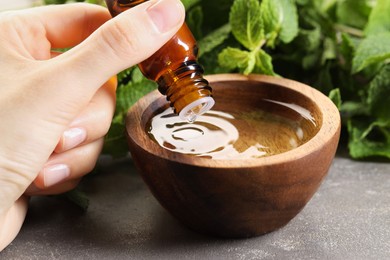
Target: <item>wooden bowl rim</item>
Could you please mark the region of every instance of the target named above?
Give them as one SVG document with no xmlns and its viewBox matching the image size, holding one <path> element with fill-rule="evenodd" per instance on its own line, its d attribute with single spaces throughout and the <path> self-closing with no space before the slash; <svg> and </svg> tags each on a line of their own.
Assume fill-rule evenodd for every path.
<svg viewBox="0 0 390 260">
<path fill-rule="evenodd" d="M 162 97 L 158 90 L 154 90 L 142 98 L 130 108 L 126 117 L 126 134 L 134 143 L 147 152 L 169 161 L 201 167 L 212 168 L 249 168 L 261 166 L 260 167 L 278 164 L 283 164 L 298 160 L 317 151 L 325 146 L 330 144 L 334 136 L 339 134 L 341 126 L 341 120 L 339 110 L 329 98 L 319 91 L 303 83 L 284 78 L 255 74 L 251 74 L 247 76 L 240 74 L 217 74 L 204 76 L 211 83 L 221 81 L 255 81 L 278 85 L 278 86 L 292 90 L 306 97 L 316 105 L 322 115 L 322 124 L 318 132 L 309 140 L 304 144 L 292 150 L 282 153 L 270 156 L 250 159 L 216 160 L 204 158 L 172 152 L 161 147 L 149 138 L 141 125 L 141 118 L 146 108 L 148 108 L 151 102 L 141 102 L 147 100 L 152 100 L 152 102 Z M 142 145 L 142 141 L 146 142 L 149 146 Z M 135 134 L 140 132 L 142 136 Z"/>
</svg>

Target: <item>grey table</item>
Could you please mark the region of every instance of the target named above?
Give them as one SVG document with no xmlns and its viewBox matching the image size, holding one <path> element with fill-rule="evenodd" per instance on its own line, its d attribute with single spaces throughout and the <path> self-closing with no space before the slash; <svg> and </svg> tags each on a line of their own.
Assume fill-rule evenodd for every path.
<svg viewBox="0 0 390 260">
<path fill-rule="evenodd" d="M 136 172 L 130 160 L 125 160 L 105 167 L 104 173 L 88 178 L 84 183 L 85 190 L 90 198 L 90 209 L 83 213 L 71 203 L 57 198 L 36 198 L 32 200 L 26 222 L 16 240 L 0 254 L 0 259 L 344 259 L 390 259 L 390 164 L 378 162 L 355 162 L 339 154 L 335 159 L 328 176 L 317 193 L 300 214 L 285 227 L 266 235 L 250 239 L 236 240 L 219 239 L 200 235 L 189 230 L 178 223 L 157 203 Z"/>
</svg>

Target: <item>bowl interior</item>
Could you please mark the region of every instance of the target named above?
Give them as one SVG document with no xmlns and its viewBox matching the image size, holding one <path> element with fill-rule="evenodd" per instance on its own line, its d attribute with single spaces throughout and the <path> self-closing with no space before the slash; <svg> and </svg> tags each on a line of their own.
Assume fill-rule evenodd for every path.
<svg viewBox="0 0 390 260">
<path fill-rule="evenodd" d="M 338 113 L 331 101 L 317 90 L 303 84 L 289 80 L 274 77 L 260 76 L 245 77 L 227 75 L 208 78 L 213 89 L 213 93 L 216 103 L 213 110 L 234 114 L 241 113 L 249 115 L 260 108 L 269 111 L 273 114 L 297 123 L 300 127 L 304 134 L 301 145 L 294 149 L 292 157 L 299 156 L 299 153 L 310 153 L 312 149 L 321 144 L 315 141 L 312 145 L 307 145 L 322 131 L 329 131 L 329 129 L 320 130 L 327 124 L 331 124 L 329 117 L 324 118 L 324 109 L 333 109 L 332 113 Z M 217 167 L 225 164 L 222 160 L 210 160 L 206 158 L 187 155 L 173 152 L 163 148 L 150 138 L 148 131 L 151 119 L 158 114 L 167 109 L 169 105 L 165 98 L 155 90 L 142 99 L 129 111 L 127 128 L 129 138 L 138 145 L 147 151 L 160 157 L 192 164 L 201 165 L 205 164 Z M 240 133 L 248 135 L 258 135 L 262 132 L 275 135 L 281 134 L 273 129 L 257 129 L 242 119 L 236 125 Z M 277 143 L 280 138 L 274 138 L 274 146 L 281 147 L 280 151 L 267 159 L 269 162 L 271 157 L 278 157 L 283 156 L 285 161 L 292 151 L 283 147 Z M 264 158 L 245 160 L 250 164 L 264 163 Z M 237 165 L 242 165 L 242 160 L 237 160 Z M 230 165 L 235 160 L 229 160 Z M 335 126 L 333 132 L 337 131 Z M 257 120 L 256 117 L 251 119 Z"/>
</svg>

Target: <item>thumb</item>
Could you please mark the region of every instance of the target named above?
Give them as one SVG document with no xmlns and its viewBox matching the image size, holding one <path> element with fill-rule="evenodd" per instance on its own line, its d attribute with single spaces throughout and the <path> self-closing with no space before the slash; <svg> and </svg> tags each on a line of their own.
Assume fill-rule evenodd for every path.
<svg viewBox="0 0 390 260">
<path fill-rule="evenodd" d="M 180 0 L 152 0 L 137 6 L 124 12 L 107 22 L 98 29 L 88 38 L 83 42 L 71 50 L 62 55 L 59 61 L 62 67 L 61 72 L 63 77 L 63 73 L 67 73 L 72 78 L 78 78 L 79 83 L 85 83 L 83 86 L 95 88 L 100 86 L 112 76 L 127 68 L 137 64 L 151 56 L 167 42 L 178 30 L 184 22 L 185 12 L 184 8 Z"/>
</svg>

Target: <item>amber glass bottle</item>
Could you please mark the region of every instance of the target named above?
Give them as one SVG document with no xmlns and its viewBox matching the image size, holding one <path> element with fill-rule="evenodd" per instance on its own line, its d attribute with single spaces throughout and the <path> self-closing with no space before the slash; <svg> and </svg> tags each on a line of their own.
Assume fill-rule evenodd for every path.
<svg viewBox="0 0 390 260">
<path fill-rule="evenodd" d="M 195 121 L 197 116 L 207 111 L 214 105 L 214 101 L 211 95 L 212 90 L 207 81 L 203 77 L 203 69 L 197 62 L 197 54 L 198 50 L 195 39 L 185 23 L 177 33 L 177 34 L 152 56 L 140 64 L 139 67 L 144 75 L 148 78 L 157 82 L 159 86 L 159 91 L 164 95 L 166 95 L 168 100 L 176 113 L 183 119 L 191 122 Z M 105 0 L 112 16 L 115 16 L 124 11 L 149 0 Z"/>
</svg>

